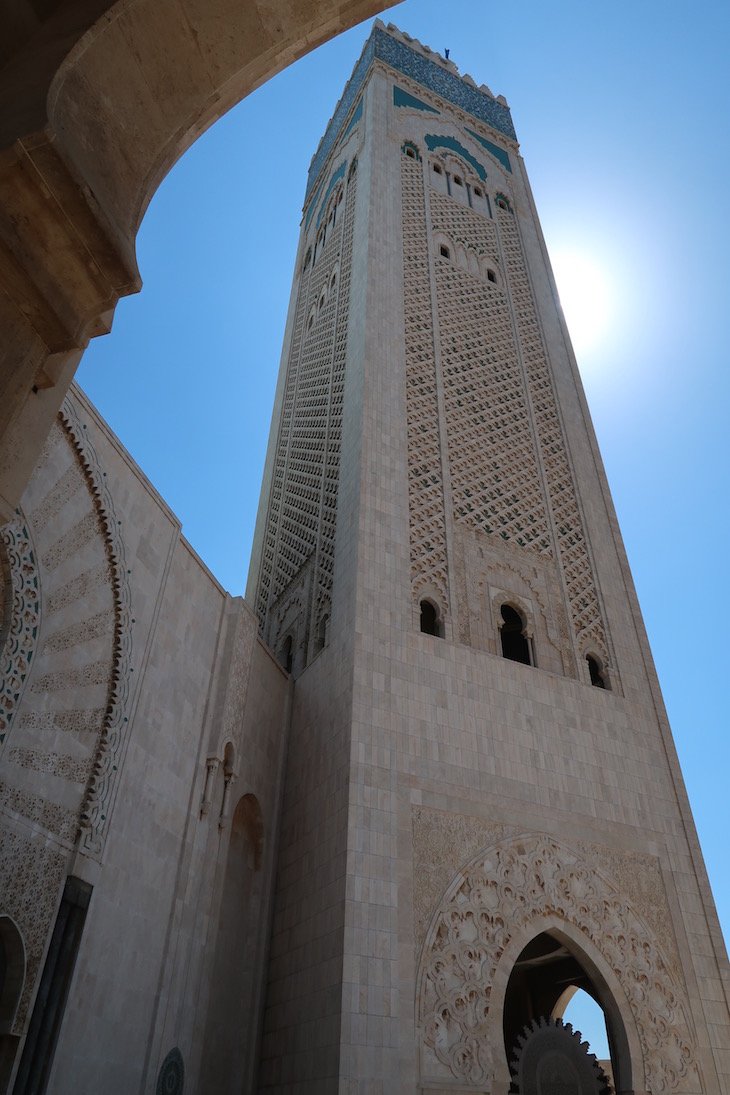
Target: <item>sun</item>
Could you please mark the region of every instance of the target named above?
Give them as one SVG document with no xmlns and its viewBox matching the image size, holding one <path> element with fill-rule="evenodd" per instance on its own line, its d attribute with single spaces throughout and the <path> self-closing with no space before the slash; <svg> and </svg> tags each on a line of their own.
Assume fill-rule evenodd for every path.
<svg viewBox="0 0 730 1095">
<path fill-rule="evenodd" d="M 588 255 L 577 250 L 557 248 L 551 252 L 551 261 L 565 318 L 576 354 L 593 349 L 608 332 L 612 309 L 611 289 L 608 278 L 599 265 Z"/>
</svg>

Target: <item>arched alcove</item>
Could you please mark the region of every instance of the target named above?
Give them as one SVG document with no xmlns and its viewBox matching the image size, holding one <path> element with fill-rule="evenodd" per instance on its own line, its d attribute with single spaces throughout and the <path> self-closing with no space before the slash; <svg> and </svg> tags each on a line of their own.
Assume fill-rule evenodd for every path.
<svg viewBox="0 0 730 1095">
<path fill-rule="evenodd" d="M 204 1053 L 200 1071 L 200 1091 L 210 1095 L 222 1091 L 244 1090 L 250 1075 L 256 1038 L 255 1019 L 261 986 L 258 982 L 257 958 L 263 946 L 261 916 L 262 878 L 261 868 L 264 845 L 264 828 L 261 810 L 256 796 L 248 792 L 238 800 L 231 821 L 218 922 L 212 934 L 215 941 L 215 954 L 212 968 L 204 1041 Z"/>
</svg>

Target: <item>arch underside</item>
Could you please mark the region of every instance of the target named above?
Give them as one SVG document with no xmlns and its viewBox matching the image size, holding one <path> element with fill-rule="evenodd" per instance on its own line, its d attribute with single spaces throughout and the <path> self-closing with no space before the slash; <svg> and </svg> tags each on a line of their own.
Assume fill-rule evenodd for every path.
<svg viewBox="0 0 730 1095">
<path fill-rule="evenodd" d="M 47 5 L 21 0 L 0 13 L 0 333 L 0 447 L 11 456 L 0 471 L 0 523 L 10 521 L 89 339 L 109 331 L 118 298 L 140 290 L 134 238 L 149 201 L 165 175 L 189 146 L 225 112 L 276 73 L 323 42 L 388 6 L 380 0 L 248 2 L 237 7 L 235 20 L 223 0 L 61 0 Z"/>
</svg>

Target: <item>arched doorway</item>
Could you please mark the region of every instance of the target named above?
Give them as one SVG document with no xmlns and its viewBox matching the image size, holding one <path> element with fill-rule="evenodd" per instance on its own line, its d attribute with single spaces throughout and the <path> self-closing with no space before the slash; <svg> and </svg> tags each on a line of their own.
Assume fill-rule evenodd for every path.
<svg viewBox="0 0 730 1095">
<path fill-rule="evenodd" d="M 255 1019 L 258 989 L 255 962 L 262 942 L 261 935 L 262 859 L 264 842 L 263 819 L 258 801 L 253 794 L 246 794 L 238 802 L 232 817 L 218 924 L 215 934 L 215 951 L 204 1042 L 204 1055 L 200 1071 L 200 1095 L 224 1091 L 247 1090 L 256 1042 Z"/>
<path fill-rule="evenodd" d="M 13 1023 L 23 987 L 25 976 L 25 951 L 21 935 L 13 920 L 8 915 L 0 915 L 0 1093 L 5 1091 L 14 1062 L 17 1048 L 18 1038 L 13 1032 Z"/>
<path fill-rule="evenodd" d="M 589 972 L 589 963 L 572 940 L 547 931 L 535 935 L 523 948 L 513 966 L 506 989 L 503 1010 L 504 1045 L 513 1080 L 512 1091 L 521 1095 L 538 1095 L 554 1088 L 570 1095 L 595 1095 L 611 1086 L 616 1090 L 626 1090 L 630 1065 L 627 1039 L 623 1024 L 608 987 L 598 974 Z M 610 1059 L 597 1064 L 591 1044 L 562 1019 L 571 1000 L 578 992 L 586 993 L 603 1012 L 608 1036 Z"/>
</svg>

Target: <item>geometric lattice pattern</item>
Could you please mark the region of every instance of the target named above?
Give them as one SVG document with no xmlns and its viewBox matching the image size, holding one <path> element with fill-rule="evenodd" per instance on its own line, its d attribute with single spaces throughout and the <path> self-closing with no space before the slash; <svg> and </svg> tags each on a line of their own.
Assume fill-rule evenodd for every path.
<svg viewBox="0 0 730 1095">
<path fill-rule="evenodd" d="M 435 255 L 435 272 L 451 489 L 456 520 L 520 545 L 551 555 L 551 538 L 524 382 L 517 352 L 507 296 L 503 287 L 456 265 L 452 257 L 457 246 L 464 247 L 479 259 L 486 257 L 498 268 L 496 229 L 492 221 L 435 190 L 430 195 L 432 229 L 449 237 L 451 256 Z"/>
<path fill-rule="evenodd" d="M 440 596 L 443 613 L 448 611 L 447 557 L 442 462 L 432 316 L 423 176 L 421 161 L 401 155 L 403 228 L 403 252 L 406 388 L 408 433 L 408 474 L 411 564 L 415 598 L 423 587 L 431 587 Z"/>
<path fill-rule="evenodd" d="M 305 567 L 315 571 L 310 603 L 304 606 L 306 634 L 300 637 L 306 646 L 308 633 L 331 599 L 341 442 L 344 375 L 356 182 L 354 173 L 345 192 L 341 186 L 334 190 L 322 220 L 326 227 L 325 238 L 319 242 L 314 262 L 309 262 L 300 279 L 265 534 L 263 561 L 257 594 L 257 610 L 264 637 L 271 643 L 276 642 L 276 620 L 281 619 L 281 607 Z"/>
<path fill-rule="evenodd" d="M 446 610 L 449 598 L 444 484 L 449 491 L 454 521 L 560 562 L 573 629 L 580 650 L 594 650 L 608 666 L 608 646 L 583 525 L 515 215 L 496 205 L 496 221 L 433 186 L 425 203 L 422 161 L 401 156 L 411 561 L 414 592 L 427 585 L 439 592 Z M 433 316 L 429 254 L 432 248 L 437 317 Z M 440 431 L 445 424 L 445 447 Z"/>
<path fill-rule="evenodd" d="M 593 647 L 608 664 L 608 650 L 595 582 L 553 389 L 515 217 L 511 212 L 497 207 L 496 211 L 511 300 L 530 393 L 530 397 L 548 490 L 560 557 L 566 585 L 575 634 L 580 648 Z"/>
</svg>

